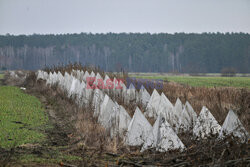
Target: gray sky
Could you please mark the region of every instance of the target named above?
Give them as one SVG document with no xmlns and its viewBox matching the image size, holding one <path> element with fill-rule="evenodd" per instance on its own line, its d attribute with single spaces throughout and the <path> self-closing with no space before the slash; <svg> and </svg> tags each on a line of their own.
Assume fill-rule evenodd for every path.
<svg viewBox="0 0 250 167">
<path fill-rule="evenodd" d="M 180 32 L 246 32 L 250 33 L 250 0 L 0 0 L 0 34 L 30 34 L 37 33 L 41 34 L 56 33 L 71 33 L 90 32 L 95 33 L 118 32 L 147 32 L 154 33 L 165 32 L 169 33 Z"/>
</svg>

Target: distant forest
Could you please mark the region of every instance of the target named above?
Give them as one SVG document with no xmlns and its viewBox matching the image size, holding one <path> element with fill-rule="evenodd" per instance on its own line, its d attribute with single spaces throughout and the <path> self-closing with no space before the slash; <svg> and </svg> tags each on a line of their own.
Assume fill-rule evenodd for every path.
<svg viewBox="0 0 250 167">
<path fill-rule="evenodd" d="M 241 73 L 250 73 L 250 34 L 240 33 L 204 33 L 200 34 L 190 33 L 191 34 L 181 33 L 170 34 L 162 33 L 158 34 L 140 33 L 124 33 L 114 34 L 116 33 L 100 34 L 82 33 L 80 34 L 46 35 L 21 35 L 17 36 L 9 35 L 4 35 L 0 36 L 0 69 L 21 69 L 34 70 L 43 68 L 46 66 L 51 66 L 61 64 L 75 63 L 76 62 L 85 65 L 92 65 L 97 66 L 106 71 L 121 71 L 121 69 L 130 72 L 168 72 L 191 73 L 218 73 L 226 69 L 231 69 Z"/>
</svg>

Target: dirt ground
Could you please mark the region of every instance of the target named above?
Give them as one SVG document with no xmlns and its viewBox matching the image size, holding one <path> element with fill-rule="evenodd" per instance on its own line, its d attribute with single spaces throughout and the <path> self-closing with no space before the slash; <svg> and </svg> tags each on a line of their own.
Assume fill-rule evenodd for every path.
<svg viewBox="0 0 250 167">
<path fill-rule="evenodd" d="M 35 163 L 17 164 L 15 161 L 7 163 L 12 166 L 66 166 L 70 167 L 79 166 L 166 166 L 196 166 L 200 165 L 213 166 L 250 166 L 250 143 L 242 144 L 238 144 L 229 138 L 225 141 L 217 142 L 214 137 L 203 141 L 193 141 L 188 134 L 184 134 L 180 137 L 187 147 L 187 150 L 183 152 L 173 151 L 165 153 L 161 153 L 151 150 L 141 153 L 138 148 L 125 147 L 120 139 L 110 140 L 106 135 L 104 130 L 91 115 L 89 108 L 80 108 L 75 105 L 74 101 L 67 98 L 64 93 L 56 86 L 50 88 L 45 85 L 44 81 L 40 80 L 36 81 L 32 72 L 24 81 L 20 83 L 5 77 L 4 84 L 22 86 L 26 88 L 26 93 L 36 96 L 42 103 L 45 107 L 45 111 L 48 115 L 53 128 L 47 131 L 48 141 L 45 145 L 34 146 L 30 147 L 19 147 L 12 150 L 6 150 L 0 149 L 0 156 L 4 157 L 8 159 L 8 156 L 17 156 L 27 152 L 44 156 L 48 154 L 53 154 L 50 149 L 53 147 L 71 155 L 82 157 L 82 160 L 78 160 L 70 162 L 50 163 Z M 171 87 L 167 87 L 163 90 L 173 103 L 179 95 L 182 101 L 188 99 L 195 109 L 199 109 L 201 104 L 209 104 L 212 100 L 216 100 L 220 99 L 221 106 L 216 111 L 228 105 L 238 96 L 237 91 L 242 92 L 242 98 L 234 103 L 240 104 L 240 102 L 244 103 L 243 108 L 247 108 L 246 112 L 242 113 L 245 126 L 249 118 L 246 114 L 249 114 L 249 105 L 248 101 L 244 101 L 244 96 L 249 97 L 249 92 L 238 90 L 229 98 L 224 97 L 224 95 L 230 94 L 231 90 L 224 90 L 219 96 L 215 96 L 218 90 L 203 90 L 194 88 L 172 85 Z M 211 92 L 210 96 L 201 101 L 202 97 L 209 92 Z M 220 116 L 214 113 L 216 118 Z M 239 108 L 239 112 L 243 110 Z M 225 112 L 223 116 L 221 117 L 225 117 Z"/>
</svg>

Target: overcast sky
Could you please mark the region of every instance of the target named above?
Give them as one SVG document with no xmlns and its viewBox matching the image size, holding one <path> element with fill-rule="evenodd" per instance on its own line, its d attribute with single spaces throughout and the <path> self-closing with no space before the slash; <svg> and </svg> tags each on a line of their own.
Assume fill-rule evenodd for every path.
<svg viewBox="0 0 250 167">
<path fill-rule="evenodd" d="M 63 33 L 71 33 L 90 32 L 95 33 L 118 32 L 147 32 L 154 33 L 165 32 L 169 33 L 180 32 L 245 32 L 250 33 L 250 0 L 0 0 L 0 34 L 31 34 L 36 33 L 43 34 L 54 33 L 58 34 Z"/>
</svg>

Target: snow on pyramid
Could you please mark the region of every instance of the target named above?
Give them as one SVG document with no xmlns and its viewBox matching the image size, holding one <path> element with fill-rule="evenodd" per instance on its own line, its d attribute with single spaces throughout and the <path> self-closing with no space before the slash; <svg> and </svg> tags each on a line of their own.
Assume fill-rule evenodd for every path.
<svg viewBox="0 0 250 167">
<path fill-rule="evenodd" d="M 128 131 L 127 132 L 125 141 L 127 145 L 134 146 L 138 146 L 143 144 L 152 129 L 152 127 L 148 121 L 142 113 L 138 107 L 137 107 L 133 117 L 128 127 Z"/>
<path fill-rule="evenodd" d="M 231 134 L 236 137 L 240 138 L 242 142 L 246 142 L 249 136 L 248 132 L 246 131 L 236 114 L 231 110 L 230 109 L 225 120 L 221 129 L 220 136 L 221 137 L 223 137 L 225 133 L 225 135 L 231 135 Z"/>
<path fill-rule="evenodd" d="M 159 151 L 163 152 L 171 150 L 180 149 L 182 150 L 186 148 L 185 147 L 181 140 L 179 138 L 174 131 L 171 126 L 165 119 L 162 115 L 163 114 L 159 114 L 156 121 L 155 122 L 151 132 L 149 136 L 143 146 L 142 151 L 149 148 L 155 148 Z"/>
<path fill-rule="evenodd" d="M 89 75 L 88 71 L 86 71 L 82 79 L 83 79 L 84 82 L 87 82 L 87 78 L 90 77 L 90 73 Z"/>
<path fill-rule="evenodd" d="M 94 108 L 94 117 L 97 117 L 98 116 L 100 112 L 100 108 L 101 104 L 104 99 L 104 95 L 102 91 L 99 89 L 95 89 L 92 103 L 92 107 Z"/>
<path fill-rule="evenodd" d="M 119 106 L 114 103 L 109 97 L 108 95 L 105 95 L 103 102 L 101 105 L 100 113 L 98 117 L 98 121 L 106 130 L 110 135 L 111 137 L 113 136 L 113 132 L 112 130 L 114 127 L 116 123 L 116 115 L 119 109 Z"/>
<path fill-rule="evenodd" d="M 138 94 L 138 99 L 139 97 L 138 101 L 141 103 L 142 103 L 143 106 L 146 107 L 150 99 L 150 95 L 144 87 L 143 85 L 142 85 Z"/>
<path fill-rule="evenodd" d="M 144 114 L 149 117 L 154 117 L 156 120 L 157 116 L 157 109 L 159 105 L 161 96 L 159 94 L 156 89 L 154 89 L 149 101 L 147 105 L 146 112 Z"/>
<path fill-rule="evenodd" d="M 203 106 L 202 110 L 199 115 L 196 121 L 195 125 L 193 129 L 193 134 L 198 137 L 204 138 L 212 134 L 218 134 L 220 131 L 221 127 L 216 120 L 209 110 L 204 106 Z"/>
</svg>

